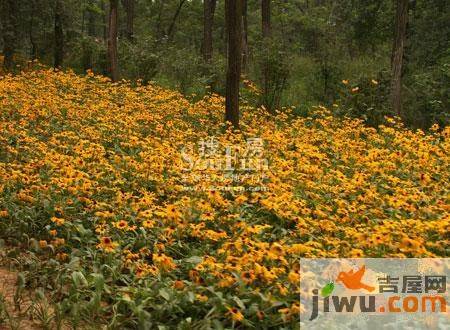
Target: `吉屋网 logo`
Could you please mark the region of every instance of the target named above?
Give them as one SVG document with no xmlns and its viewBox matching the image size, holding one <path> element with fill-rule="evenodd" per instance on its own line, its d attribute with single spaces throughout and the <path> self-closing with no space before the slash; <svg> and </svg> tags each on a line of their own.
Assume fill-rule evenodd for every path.
<svg viewBox="0 0 450 330">
<path fill-rule="evenodd" d="M 377 315 L 376 320 L 382 322 L 384 316 L 408 315 L 416 314 L 413 317 L 419 319 L 430 315 L 446 317 L 448 297 L 447 292 L 448 259 L 355 259 L 354 262 L 349 259 L 301 259 L 301 302 L 304 311 L 301 316 L 301 322 L 318 322 L 321 317 L 328 320 L 333 316 L 341 318 L 352 315 L 352 322 L 356 316 L 366 319 L 370 316 Z M 428 265 L 424 260 L 429 260 Z"/>
</svg>

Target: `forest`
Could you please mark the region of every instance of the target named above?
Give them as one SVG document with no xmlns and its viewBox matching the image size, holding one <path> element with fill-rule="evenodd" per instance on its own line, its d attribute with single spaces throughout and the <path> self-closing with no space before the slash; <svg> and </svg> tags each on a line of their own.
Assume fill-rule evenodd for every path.
<svg viewBox="0 0 450 330">
<path fill-rule="evenodd" d="M 316 321 L 309 313 L 311 299 L 330 302 L 347 292 L 363 296 L 382 287 L 368 280 L 391 279 L 387 266 L 372 270 L 369 261 L 396 262 L 396 271 L 409 270 L 403 260 L 426 260 L 434 265 L 432 277 L 440 275 L 445 287 L 442 292 L 432 280 L 425 287 L 448 298 L 450 202 L 450 1 L 441 0 L 0 0 L 0 329 L 199 329 L 368 329 L 351 313 L 352 326 L 340 322 L 335 313 L 319 313 Z M 432 301 L 433 314 L 416 313 L 414 323 L 397 310 L 385 319 L 376 314 L 366 316 L 371 325 L 388 329 L 449 329 L 448 314 L 438 314 L 448 305 Z M 316 260 L 332 260 L 336 263 L 317 272 L 305 271 L 305 265 Z M 344 272 L 343 260 L 355 266 Z"/>
<path fill-rule="evenodd" d="M 295 105 L 298 115 L 306 115 L 311 107 L 320 104 L 332 108 L 336 114 L 362 118 L 370 125 L 380 125 L 386 115 L 399 115 L 411 127 L 426 129 L 436 123 L 445 126 L 449 120 L 449 76 L 450 4 L 444 0 L 419 1 L 366 0 L 360 1 L 348 0 L 334 1 L 328 0 L 260 1 L 244 0 L 231 16 L 243 17 L 227 23 L 238 29 L 239 47 L 237 56 L 241 57 L 242 97 L 255 105 L 264 105 L 268 111 Z M 156 1 L 132 0 L 113 1 L 95 0 L 36 0 L 24 1 L 4 0 L 2 4 L 2 25 L 3 67 L 7 70 L 19 71 L 33 60 L 57 68 L 69 68 L 81 74 L 88 70 L 117 79 L 157 83 L 162 86 L 178 90 L 185 95 L 199 98 L 210 92 L 226 95 L 227 53 L 227 41 L 230 36 L 227 29 L 225 1 L 173 0 Z"/>
</svg>

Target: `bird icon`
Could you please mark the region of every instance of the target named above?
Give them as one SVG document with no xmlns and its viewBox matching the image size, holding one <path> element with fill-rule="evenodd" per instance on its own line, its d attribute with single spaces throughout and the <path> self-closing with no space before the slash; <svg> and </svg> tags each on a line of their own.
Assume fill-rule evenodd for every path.
<svg viewBox="0 0 450 330">
<path fill-rule="evenodd" d="M 359 270 L 355 272 L 351 270 L 347 272 L 340 272 L 337 277 L 336 282 L 341 282 L 348 289 L 356 290 L 359 289 L 364 289 L 368 291 L 369 292 L 371 292 L 375 290 L 375 288 L 366 284 L 362 283 L 362 278 L 365 272 L 365 265 L 363 265 Z"/>
</svg>

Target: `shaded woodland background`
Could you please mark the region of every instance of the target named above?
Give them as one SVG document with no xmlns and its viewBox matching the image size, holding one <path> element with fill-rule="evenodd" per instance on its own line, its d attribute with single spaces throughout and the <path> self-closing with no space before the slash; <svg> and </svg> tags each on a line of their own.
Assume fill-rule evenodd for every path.
<svg viewBox="0 0 450 330">
<path fill-rule="evenodd" d="M 436 122 L 442 126 L 449 124 L 450 48 L 450 2 L 445 0 L 357 0 L 276 0 L 270 1 L 242 0 L 242 21 L 242 58 L 241 99 L 256 105 L 263 105 L 270 111 L 293 105 L 298 115 L 306 115 L 312 107 L 320 104 L 331 108 L 337 115 L 349 115 L 363 118 L 370 126 L 382 123 L 385 115 L 400 114 L 407 124 L 413 127 L 427 128 Z M 111 75 L 108 59 L 108 40 L 112 40 L 110 27 L 117 28 L 117 70 L 115 79 L 141 80 L 144 84 L 151 81 L 175 89 L 196 99 L 211 91 L 225 95 L 227 58 L 227 32 L 225 14 L 225 1 L 217 0 L 110 0 L 1 0 L 1 46 L 4 71 L 21 71 L 29 60 L 37 60 L 46 65 L 71 69 L 80 73 L 90 70 L 100 74 Z M 398 99 L 400 111 L 392 103 L 395 45 L 401 19 L 405 24 L 400 85 L 402 97 Z M 117 24 L 110 21 L 112 10 L 117 10 Z M 400 17 L 398 8 L 404 5 L 404 17 Z"/>
</svg>

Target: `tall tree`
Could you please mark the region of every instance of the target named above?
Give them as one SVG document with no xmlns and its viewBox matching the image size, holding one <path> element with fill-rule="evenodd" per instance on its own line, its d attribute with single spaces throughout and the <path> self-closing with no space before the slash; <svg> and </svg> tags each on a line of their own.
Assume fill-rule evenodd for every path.
<svg viewBox="0 0 450 330">
<path fill-rule="evenodd" d="M 108 27 L 109 25 L 108 34 L 108 60 L 109 70 L 110 76 L 113 82 L 117 82 L 119 78 L 118 61 L 117 41 L 118 33 L 118 0 L 110 0 L 109 22 Z"/>
<path fill-rule="evenodd" d="M 93 51 L 92 40 L 97 37 L 96 24 L 98 17 L 96 9 L 96 0 L 89 0 L 87 4 L 86 10 L 87 18 L 87 37 L 84 37 L 82 43 L 82 56 L 81 61 L 84 71 L 88 70 L 93 68 Z"/>
<path fill-rule="evenodd" d="M 97 13 L 95 9 L 96 5 L 95 0 L 90 0 L 88 1 L 87 12 L 87 22 L 88 20 L 87 26 L 87 32 L 89 36 L 94 37 L 96 36 L 96 27 Z"/>
<path fill-rule="evenodd" d="M 239 89 L 241 70 L 241 58 L 242 36 L 242 0 L 226 0 L 225 5 L 226 24 L 228 39 L 228 59 L 226 85 L 226 109 L 225 120 L 233 125 L 235 129 L 239 128 Z"/>
<path fill-rule="evenodd" d="M 247 70 L 248 56 L 248 1 L 246 0 L 242 0 L 242 30 L 243 28 L 242 37 L 242 71 L 245 73 Z"/>
<path fill-rule="evenodd" d="M 108 36 L 109 38 L 108 31 L 108 26 L 109 22 L 108 15 L 108 9 L 106 4 L 104 1 L 100 1 L 100 6 L 102 14 L 102 19 L 103 35 L 103 39 L 106 45 L 107 45 L 108 41 Z"/>
<path fill-rule="evenodd" d="M 167 42 L 168 40 L 170 42 L 172 40 L 176 22 L 181 12 L 182 8 L 186 1 L 187 0 L 180 0 L 174 15 L 172 19 L 166 34 L 167 38 Z"/>
<path fill-rule="evenodd" d="M 134 11 L 135 5 L 135 0 L 122 0 L 123 7 L 125 8 L 126 16 L 126 36 L 129 41 L 133 41 L 134 39 L 134 19 L 135 15 Z"/>
<path fill-rule="evenodd" d="M 30 59 L 33 60 L 37 59 L 38 55 L 38 50 L 36 42 L 34 36 L 33 32 L 34 30 L 34 26 L 36 10 L 36 0 L 32 0 L 29 2 L 30 6 L 30 16 L 28 32 L 29 39 L 31 47 L 30 50 Z"/>
<path fill-rule="evenodd" d="M 262 33 L 264 46 L 266 54 L 263 64 L 263 101 L 264 105 L 268 111 L 272 111 L 272 105 L 269 99 L 269 72 L 270 68 L 268 56 L 269 56 L 268 46 L 269 40 L 271 33 L 271 17 L 270 0 L 262 0 L 261 5 Z"/>
<path fill-rule="evenodd" d="M 204 22 L 203 27 L 204 27 L 202 51 L 204 60 L 207 64 L 211 61 L 213 52 L 213 38 L 212 34 L 213 32 L 214 16 L 216 4 L 216 0 L 204 0 Z"/>
<path fill-rule="evenodd" d="M 402 113 L 402 77 L 403 69 L 404 53 L 406 38 L 406 31 L 408 19 L 408 6 L 409 0 L 396 0 L 395 34 L 394 39 L 391 62 L 392 72 L 392 103 L 394 112 L 400 116 Z"/>
<path fill-rule="evenodd" d="M 262 22 L 262 32 L 263 38 L 267 38 L 270 36 L 271 32 L 271 11 L 270 0 L 262 0 L 261 4 Z"/>
<path fill-rule="evenodd" d="M 16 45 L 18 34 L 18 8 L 16 0 L 2 0 L 0 7 L 0 14 L 2 30 L 3 44 L 3 50 L 4 60 L 3 65 L 5 70 L 9 70 L 13 69 L 14 65 L 14 56 L 16 49 Z"/>
<path fill-rule="evenodd" d="M 63 9 L 61 0 L 55 0 L 54 17 L 54 68 L 58 68 L 62 66 L 64 55 L 64 42 L 63 19 Z"/>
</svg>

